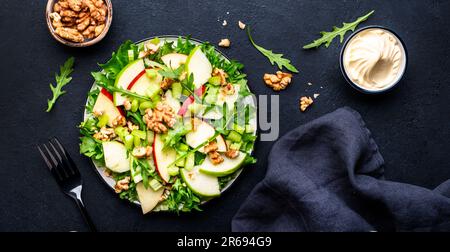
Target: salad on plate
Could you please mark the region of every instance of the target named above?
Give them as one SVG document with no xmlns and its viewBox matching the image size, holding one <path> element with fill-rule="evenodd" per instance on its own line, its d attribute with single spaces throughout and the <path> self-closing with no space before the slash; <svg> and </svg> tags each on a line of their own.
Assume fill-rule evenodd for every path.
<svg viewBox="0 0 450 252">
<path fill-rule="evenodd" d="M 107 62 L 99 65 L 102 70 L 91 73 L 96 81 L 88 95 L 83 122 L 79 126 L 81 134 L 80 152 L 93 160 L 97 170 L 101 176 L 115 191 L 122 198 L 141 205 L 144 214 L 153 211 L 189 212 L 194 209 L 199 211 L 201 204 L 220 195 L 236 179 L 244 165 L 257 162 L 252 155 L 257 130 L 256 119 L 256 103 L 247 85 L 246 75 L 242 73 L 243 65 L 235 61 L 230 61 L 210 44 L 188 38 L 169 36 L 149 39 L 136 44 L 126 40 Z"/>
</svg>

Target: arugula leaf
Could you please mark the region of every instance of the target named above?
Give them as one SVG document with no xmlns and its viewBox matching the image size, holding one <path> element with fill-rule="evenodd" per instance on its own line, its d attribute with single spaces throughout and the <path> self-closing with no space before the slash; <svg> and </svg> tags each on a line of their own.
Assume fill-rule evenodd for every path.
<svg viewBox="0 0 450 252">
<path fill-rule="evenodd" d="M 174 50 L 178 53 L 183 54 L 189 55 L 191 51 L 195 48 L 195 44 L 193 44 L 190 40 L 190 36 L 186 36 L 183 42 L 182 37 L 178 37 L 177 44 L 177 45 Z"/>
<path fill-rule="evenodd" d="M 63 66 L 60 66 L 60 74 L 55 73 L 56 86 L 51 85 L 50 83 L 50 88 L 53 94 L 52 100 L 48 100 L 48 106 L 46 112 L 50 112 L 56 102 L 58 98 L 66 93 L 66 91 L 62 90 L 63 87 L 69 83 L 72 79 L 73 78 L 69 76 L 73 71 L 74 57 L 70 57 L 64 64 Z"/>
<path fill-rule="evenodd" d="M 110 60 L 103 64 L 99 64 L 99 65 L 105 72 L 107 77 L 113 79 L 115 79 L 118 73 L 130 62 L 129 57 L 128 51 L 131 50 L 134 52 L 134 59 L 136 59 L 138 55 L 138 46 L 129 40 L 127 40 L 122 44 L 116 52 L 113 52 Z"/>
<path fill-rule="evenodd" d="M 179 80 L 180 76 L 184 70 L 184 66 L 182 63 L 177 69 L 173 69 L 164 65 L 160 67 L 162 69 L 157 72 L 164 77 L 176 80 Z"/>
<path fill-rule="evenodd" d="M 234 60 L 232 60 L 229 62 L 222 57 L 216 50 L 214 46 L 207 42 L 206 42 L 202 44 L 201 49 L 203 51 L 213 67 L 217 68 L 222 69 L 228 74 L 228 78 L 229 82 L 234 83 L 246 77 L 246 74 L 241 73 L 240 71 L 244 68 L 243 64 L 240 63 Z"/>
<path fill-rule="evenodd" d="M 343 27 L 337 28 L 339 27 L 334 26 L 332 31 L 330 32 L 326 32 L 322 31 L 321 33 L 322 37 L 303 47 L 303 49 L 306 49 L 317 48 L 323 44 L 325 44 L 325 47 L 328 48 L 330 44 L 331 44 L 335 37 L 340 36 L 340 43 L 342 43 L 344 39 L 345 34 L 349 31 L 354 31 L 359 24 L 367 20 L 375 11 L 373 9 L 372 11 L 365 15 L 361 17 L 360 17 L 355 21 L 351 23 L 343 23 Z"/>
<path fill-rule="evenodd" d="M 182 137 L 184 137 L 190 130 L 185 127 L 183 123 L 177 123 L 174 127 L 174 128 L 169 130 L 164 140 L 164 147 L 175 147 L 175 145 L 181 142 Z"/>
<path fill-rule="evenodd" d="M 189 212 L 192 210 L 203 211 L 199 207 L 201 202 L 200 198 L 193 193 L 180 179 L 177 179 L 172 186 L 172 189 L 168 197 L 165 201 L 165 203 L 168 207 L 168 210 L 174 212 L 179 213 L 180 211 L 185 212 Z"/>
<path fill-rule="evenodd" d="M 290 65 L 290 60 L 283 58 L 283 54 L 278 54 L 274 53 L 270 50 L 268 50 L 256 44 L 251 36 L 250 32 L 250 28 L 248 25 L 247 30 L 247 34 L 252 45 L 266 57 L 267 57 L 273 66 L 276 63 L 278 67 L 281 71 L 283 67 L 284 67 L 290 71 L 298 74 L 298 70 L 291 64 Z"/>
</svg>

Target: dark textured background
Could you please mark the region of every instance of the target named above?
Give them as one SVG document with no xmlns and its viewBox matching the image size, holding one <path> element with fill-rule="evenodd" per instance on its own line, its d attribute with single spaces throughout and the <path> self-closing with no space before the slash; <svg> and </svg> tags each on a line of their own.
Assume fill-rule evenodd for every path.
<svg viewBox="0 0 450 252">
<path fill-rule="evenodd" d="M 274 94 L 261 82 L 262 74 L 276 70 L 249 43 L 244 32 L 238 29 L 236 23 L 241 20 L 252 26 L 254 39 L 263 46 L 285 54 L 300 70 L 289 89 L 281 93 L 281 135 L 295 127 L 342 106 L 350 106 L 360 112 L 371 130 L 387 163 L 386 175 L 388 179 L 432 188 L 450 177 L 450 129 L 449 125 L 450 67 L 449 24 L 450 0 L 410 1 L 339 1 L 335 0 L 271 1 L 137 1 L 113 0 L 114 18 L 111 30 L 102 42 L 89 48 L 74 49 L 58 44 L 49 34 L 44 20 L 45 1 L 2 1 L 0 11 L 0 52 L 1 104 L 0 111 L 2 116 L 0 156 L 0 231 L 54 231 L 87 230 L 74 204 L 61 193 L 38 155 L 34 145 L 55 134 L 64 143 L 78 165 L 84 178 L 84 201 L 100 231 L 230 231 L 230 220 L 255 184 L 263 178 L 266 166 L 266 158 L 272 143 L 259 142 L 256 146 L 257 165 L 247 168 L 234 186 L 220 198 L 205 206 L 203 212 L 178 216 L 171 214 L 154 214 L 143 216 L 138 208 L 117 198 L 98 178 L 87 158 L 78 155 L 78 133 L 76 126 L 82 118 L 83 105 L 92 82 L 89 72 L 97 68 L 96 63 L 106 60 L 112 51 L 126 39 L 137 40 L 150 36 L 165 34 L 191 35 L 196 38 L 217 43 L 220 38 L 229 37 L 233 47 L 223 50 L 229 57 L 244 62 L 250 86 L 256 94 Z M 407 72 L 399 87 L 389 94 L 375 97 L 360 94 L 346 84 L 339 71 L 338 57 L 341 46 L 336 41 L 327 49 L 303 51 L 301 46 L 317 37 L 318 32 L 365 14 L 373 8 L 377 12 L 365 23 L 387 26 L 398 32 L 405 42 L 409 51 L 409 64 Z M 54 82 L 53 73 L 70 56 L 76 56 L 76 66 L 72 82 L 66 89 L 68 93 L 59 99 L 52 113 L 45 113 L 46 100 L 51 94 L 47 83 Z M 320 92 L 320 96 L 306 114 L 298 110 L 298 97 Z M 228 20 L 228 26 L 222 27 L 222 19 Z"/>
</svg>

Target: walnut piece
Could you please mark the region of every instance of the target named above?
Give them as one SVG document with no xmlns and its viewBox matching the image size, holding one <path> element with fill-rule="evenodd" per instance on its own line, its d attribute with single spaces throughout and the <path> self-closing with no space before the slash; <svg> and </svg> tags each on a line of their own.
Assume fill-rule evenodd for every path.
<svg viewBox="0 0 450 252">
<path fill-rule="evenodd" d="M 300 98 L 300 109 L 302 112 L 306 111 L 307 108 L 313 103 L 313 99 L 311 97 L 307 97 L 305 96 Z"/>
<path fill-rule="evenodd" d="M 129 100 L 125 100 L 123 104 L 126 111 L 127 109 L 127 111 L 131 110 L 131 102 Z"/>
<path fill-rule="evenodd" d="M 58 0 L 53 7 L 53 12 L 49 16 L 52 22 L 52 25 L 55 30 L 55 34 L 66 40 L 78 43 L 83 42 L 87 39 L 91 39 L 100 35 L 105 27 L 107 12 L 107 6 L 103 0 Z"/>
<path fill-rule="evenodd" d="M 112 125 L 113 127 L 124 126 L 126 125 L 126 118 L 124 116 L 120 115 L 118 116 L 112 121 Z"/>
<path fill-rule="evenodd" d="M 204 151 L 205 153 L 214 152 L 218 150 L 218 146 L 216 141 L 212 141 L 210 142 L 204 147 Z"/>
<path fill-rule="evenodd" d="M 235 90 L 234 86 L 230 83 L 229 83 L 225 85 L 220 88 L 220 92 L 225 95 L 231 95 L 235 94 Z"/>
<path fill-rule="evenodd" d="M 244 30 L 246 26 L 246 24 L 240 21 L 238 21 L 238 25 L 241 30 Z"/>
<path fill-rule="evenodd" d="M 291 82 L 292 78 L 292 74 L 279 71 L 277 71 L 276 74 L 269 74 L 265 73 L 263 78 L 266 85 L 270 87 L 275 91 L 277 91 L 284 90 Z"/>
<path fill-rule="evenodd" d="M 161 89 L 164 90 L 168 90 L 174 82 L 174 80 L 169 78 L 165 77 L 161 83 L 160 84 Z"/>
<path fill-rule="evenodd" d="M 219 76 L 221 81 L 220 85 L 221 84 L 223 86 L 228 84 L 226 78 L 228 78 L 228 74 L 223 70 L 218 68 L 214 68 L 212 74 L 212 76 Z"/>
<path fill-rule="evenodd" d="M 238 157 L 239 156 L 239 152 L 238 150 L 230 149 L 226 152 L 225 151 L 225 156 L 231 159 L 234 159 Z"/>
<path fill-rule="evenodd" d="M 143 120 L 146 124 L 148 129 L 152 130 L 156 133 L 164 133 L 168 131 L 168 128 L 173 128 L 176 121 L 176 115 L 174 110 L 167 104 L 162 102 L 158 102 L 158 103 L 154 109 L 147 109 L 145 115 L 143 116 Z"/>
<path fill-rule="evenodd" d="M 142 147 L 144 146 L 137 146 L 139 147 L 135 147 L 132 151 L 132 155 L 137 158 L 147 158 L 151 156 L 152 152 L 152 147 L 150 146 Z"/>
<path fill-rule="evenodd" d="M 116 182 L 115 186 L 114 188 L 116 193 L 120 193 L 129 189 L 129 185 L 131 178 L 128 176 L 126 176 L 126 177 Z"/>
<path fill-rule="evenodd" d="M 226 47 L 224 48 L 230 47 L 231 42 L 230 41 L 230 40 L 226 38 L 227 39 L 221 39 L 221 41 L 217 44 L 221 47 Z"/>
<path fill-rule="evenodd" d="M 116 137 L 116 136 L 115 132 L 113 128 L 109 128 L 103 127 L 93 135 L 94 138 L 99 140 L 102 141 L 108 141 Z"/>
<path fill-rule="evenodd" d="M 211 151 L 213 152 L 209 152 L 208 155 L 209 158 L 213 164 L 213 165 L 217 165 L 223 162 L 224 160 L 222 156 L 221 156 L 219 152 L 215 151 Z"/>
</svg>

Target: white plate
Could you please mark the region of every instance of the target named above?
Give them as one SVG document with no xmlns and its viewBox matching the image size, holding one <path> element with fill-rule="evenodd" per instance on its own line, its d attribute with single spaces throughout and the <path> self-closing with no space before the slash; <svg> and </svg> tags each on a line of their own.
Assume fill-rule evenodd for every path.
<svg viewBox="0 0 450 252">
<path fill-rule="evenodd" d="M 93 163 L 98 174 L 102 179 L 112 190 L 114 193 L 115 180 L 110 177 L 107 177 L 104 173 L 105 167 L 103 167 L 93 161 Z M 143 43 L 156 37 L 161 38 L 161 43 L 168 42 L 174 42 L 175 46 L 179 37 L 180 36 L 168 35 L 158 36 L 148 38 L 137 42 L 137 44 Z M 236 180 L 241 173 L 243 166 L 235 173 L 235 177 L 228 182 L 221 190 L 221 193 L 225 192 Z M 245 99 L 245 103 L 252 105 L 256 108 L 256 101 L 249 96 Z M 199 40 L 190 38 L 190 40 L 193 44 L 198 45 L 204 43 Z M 216 49 L 216 50 L 226 61 L 230 61 L 223 53 Z M 254 120 L 252 120 L 251 125 L 257 126 L 257 116 L 256 114 Z M 85 109 L 83 120 L 84 122 L 88 118 L 88 114 Z M 92 86 L 91 90 L 97 88 L 95 82 Z M 140 205 L 140 201 L 134 201 L 135 205 Z M 258 134 L 257 133 L 257 127 L 253 127 L 255 128 L 254 135 Z M 152 211 L 158 211 L 157 207 Z M 202 204 L 206 203 L 208 201 L 203 201 Z M 86 103 L 87 106 L 87 100 Z"/>
</svg>

